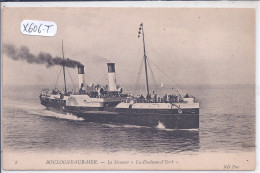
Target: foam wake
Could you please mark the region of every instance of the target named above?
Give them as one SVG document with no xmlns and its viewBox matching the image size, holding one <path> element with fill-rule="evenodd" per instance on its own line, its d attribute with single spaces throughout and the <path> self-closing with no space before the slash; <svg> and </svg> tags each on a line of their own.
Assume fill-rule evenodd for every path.
<svg viewBox="0 0 260 173">
<path fill-rule="evenodd" d="M 160 130 L 171 131 L 199 131 L 199 129 L 170 129 L 166 128 L 164 124 L 163 123 L 159 121 L 157 126 L 155 127 Z"/>
<path fill-rule="evenodd" d="M 156 128 L 161 129 L 166 129 L 164 124 L 163 123 L 159 121 L 157 126 L 156 127 Z"/>
<path fill-rule="evenodd" d="M 26 114 L 42 116 L 47 117 L 53 117 L 61 119 L 65 119 L 78 121 L 82 121 L 85 119 L 81 118 L 78 118 L 78 117 L 74 115 L 69 113 L 63 114 L 64 113 L 59 113 L 48 110 L 44 107 L 40 105 L 33 105 L 26 103 L 21 102 L 9 101 L 10 102 L 5 102 L 3 105 L 4 109 L 14 109 L 25 112 Z"/>
<path fill-rule="evenodd" d="M 156 128 L 157 130 L 170 131 L 199 131 L 199 129 L 169 129 L 165 127 L 163 123 L 159 121 L 157 126 L 155 127 L 144 126 L 132 125 L 127 125 L 121 124 L 123 125 L 117 124 L 102 124 L 105 126 L 112 128 Z"/>
<path fill-rule="evenodd" d="M 143 126 L 133 125 L 129 125 L 121 124 L 123 125 L 117 124 L 103 124 L 103 125 L 113 128 L 151 128 L 153 127 Z"/>
<path fill-rule="evenodd" d="M 68 113 L 64 114 L 62 113 L 58 113 L 47 110 L 42 110 L 40 111 L 36 114 L 41 116 L 48 117 L 54 117 L 60 119 L 64 119 L 78 121 L 82 121 L 85 119 L 81 118 L 80 118 L 72 114 Z"/>
</svg>

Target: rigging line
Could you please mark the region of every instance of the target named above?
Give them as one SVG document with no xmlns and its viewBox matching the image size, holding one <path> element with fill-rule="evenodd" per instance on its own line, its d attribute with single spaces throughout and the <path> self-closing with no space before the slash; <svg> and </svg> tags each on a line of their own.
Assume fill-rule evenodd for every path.
<svg viewBox="0 0 260 173">
<path fill-rule="evenodd" d="M 85 74 L 86 78 L 84 79 L 88 79 L 88 82 L 93 81 L 91 82 L 95 81 L 86 73 Z"/>
<path fill-rule="evenodd" d="M 154 76 L 150 63 L 148 59 L 146 60 L 148 60 L 147 63 L 149 68 L 148 68 L 150 72 L 152 77 L 153 83 L 154 87 L 153 85 L 154 90 L 157 90 L 155 77 Z"/>
<path fill-rule="evenodd" d="M 55 83 L 55 87 L 54 88 L 56 89 L 58 81 L 62 68 L 63 67 L 61 67 L 56 79 Z"/>
<path fill-rule="evenodd" d="M 180 84 L 179 84 L 174 80 L 166 73 L 159 68 L 159 67 L 154 64 L 156 63 L 153 63 L 150 59 L 151 64 L 153 65 L 162 73 L 167 77 L 171 80 L 170 81 L 174 82 L 178 88 L 179 85 L 180 87 Z M 188 92 L 189 94 L 190 92 L 190 90 L 182 88 L 182 90 L 184 90 Z"/>
<path fill-rule="evenodd" d="M 159 93 L 162 89 L 157 85 L 156 84 L 158 84 L 156 81 L 155 76 L 154 78 L 154 74 L 152 70 L 151 63 L 150 61 L 152 60 L 148 59 L 148 63 L 150 67 L 151 72 L 153 80 L 155 81 L 155 85 L 154 87 L 156 91 L 157 90 Z"/>
<path fill-rule="evenodd" d="M 104 78 L 105 79 L 107 75 L 108 74 L 106 74 L 101 77 L 103 78 L 100 78 L 97 82 L 97 84 L 101 82 L 101 80 L 102 82 Z"/>
<path fill-rule="evenodd" d="M 116 82 L 117 86 L 119 86 L 117 85 L 122 86 L 122 83 L 121 82 L 123 81 L 121 76 L 120 75 L 116 75 L 116 80 L 117 84 Z"/>
<path fill-rule="evenodd" d="M 138 78 L 138 90 L 140 94 L 142 91 L 142 81 L 141 83 L 142 79 L 142 75 L 144 74 L 142 74 L 144 67 L 144 60 L 142 60 L 142 62 L 139 74 L 137 75 L 139 75 Z"/>
<path fill-rule="evenodd" d="M 150 61 L 152 65 L 153 65 L 163 74 L 166 74 L 164 75 L 170 79 L 170 81 L 174 82 L 177 86 L 180 86 L 175 80 L 171 78 L 172 77 L 168 75 L 163 71 L 156 65 L 155 65 L 156 64 L 152 62 L 150 58 L 148 58 L 150 56 L 147 56 L 147 61 L 148 63 L 148 59 Z M 155 51 L 155 55 L 156 53 L 158 57 L 159 53 Z M 149 55 L 149 51 L 146 51 L 146 54 Z M 165 65 L 168 69 L 172 69 L 168 67 L 170 66 Z M 158 92 L 159 91 L 163 89 L 159 87 L 159 88 Z M 151 47 L 153 47 L 152 43 L 150 41 Z M 154 50 L 156 49 L 152 49 L 150 50 Z M 173 73 L 172 76 L 174 76 Z M 187 91 L 189 92 L 188 89 Z"/>
<path fill-rule="evenodd" d="M 142 69 L 144 61 L 142 58 L 142 60 L 139 71 L 137 74 L 137 79 L 135 83 L 135 88 L 134 93 L 135 95 L 135 91 L 137 90 L 137 87 L 139 91 L 140 85 L 139 81 L 142 71 Z"/>
<path fill-rule="evenodd" d="M 75 89 L 75 87 L 72 76 L 71 75 L 69 68 L 67 68 L 68 73 L 72 82 L 73 88 L 74 91 Z"/>
<path fill-rule="evenodd" d="M 97 80 L 94 79 L 89 76 L 90 75 L 85 74 L 87 79 L 89 79 L 88 82 L 89 80 L 89 85 L 95 84 L 94 85 L 96 84 L 94 83 L 99 84 L 99 82 L 103 80 L 107 74 L 103 75 L 102 77 Z M 90 82 L 91 82 L 91 83 L 90 84 Z"/>
<path fill-rule="evenodd" d="M 141 47 L 141 42 L 139 42 L 139 47 L 137 55 L 135 61 L 135 67 L 134 65 L 135 69 L 134 70 L 136 71 L 138 67 L 139 66 L 137 66 L 139 61 L 138 61 L 140 53 Z M 133 73 L 131 83 L 131 87 L 130 87 L 132 91 L 132 89 L 134 84 L 135 74 L 136 73 Z"/>
<path fill-rule="evenodd" d="M 155 88 L 156 90 L 160 92 L 162 89 L 158 86 L 160 85 L 156 85 L 156 84 L 160 84 L 158 83 L 157 82 L 155 77 L 154 76 L 154 72 L 153 74 L 151 63 L 149 58 L 149 61 L 148 61 L 151 68 L 152 77 L 154 78 L 155 84 Z"/>
<path fill-rule="evenodd" d="M 159 68 L 157 65 L 150 60 L 151 64 L 155 66 L 159 71 L 167 77 L 173 82 L 177 85 L 179 85 L 175 80 L 170 77 L 172 76 L 170 76 Z"/>
<path fill-rule="evenodd" d="M 161 57 L 165 59 L 163 56 L 161 56 L 160 52 L 162 51 L 159 52 L 155 50 L 158 50 L 154 48 L 154 46 L 153 42 L 150 42 L 151 49 L 149 50 L 152 50 L 154 54 L 155 54 L 159 57 Z M 165 63 L 162 65 L 167 67 L 165 68 L 171 69 L 170 65 L 169 67 L 167 63 Z M 171 71 L 170 73 L 169 71 L 170 75 L 174 76 L 175 74 L 174 75 Z M 178 83 L 176 82 L 175 82 L 176 84 Z"/>
</svg>

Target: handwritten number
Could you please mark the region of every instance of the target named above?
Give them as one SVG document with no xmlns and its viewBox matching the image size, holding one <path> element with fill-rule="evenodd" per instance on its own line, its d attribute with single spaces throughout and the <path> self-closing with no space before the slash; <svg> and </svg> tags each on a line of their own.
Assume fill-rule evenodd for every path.
<svg viewBox="0 0 260 173">
<path fill-rule="evenodd" d="M 38 33 L 41 33 L 40 27 L 41 29 L 42 24 L 40 24 L 40 26 L 38 28 Z"/>
<path fill-rule="evenodd" d="M 24 20 L 21 24 L 21 32 L 26 35 L 33 35 L 50 36 L 54 36 L 56 34 L 57 30 L 57 25 L 53 22 L 44 21 L 40 21 Z"/>
<path fill-rule="evenodd" d="M 33 30 L 32 25 L 34 25 L 34 23 L 31 23 L 30 27 L 29 28 L 29 32 L 30 34 Z"/>
<path fill-rule="evenodd" d="M 38 33 L 41 33 L 41 28 L 43 24 L 40 24 L 38 28 L 37 25 L 36 25 L 33 23 L 31 23 L 27 31 L 27 27 L 29 24 L 24 25 L 23 23 L 24 28 L 24 32 L 25 31 L 29 33 L 33 32 L 37 32 L 38 30 Z M 47 28 L 47 34 L 48 32 L 50 27 L 54 26 L 52 25 L 45 25 Z"/>
<path fill-rule="evenodd" d="M 37 26 L 35 25 L 33 29 L 34 32 L 38 31 L 37 30 Z"/>
</svg>

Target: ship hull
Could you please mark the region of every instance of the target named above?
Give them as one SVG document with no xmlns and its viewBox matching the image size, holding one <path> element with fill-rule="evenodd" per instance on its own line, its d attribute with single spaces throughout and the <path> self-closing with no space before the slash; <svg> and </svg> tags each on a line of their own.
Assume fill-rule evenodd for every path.
<svg viewBox="0 0 260 173">
<path fill-rule="evenodd" d="M 143 126 L 156 127 L 171 129 L 198 129 L 199 127 L 199 114 L 174 114 L 152 113 L 148 113 L 144 112 L 136 113 L 130 113 L 132 112 L 126 113 L 119 113 L 118 120 L 119 122 L 123 122 L 126 121 L 130 124 Z"/>
<path fill-rule="evenodd" d="M 128 125 L 134 125 L 141 126 L 154 127 L 170 129 L 198 129 L 199 127 L 199 116 L 198 114 L 188 115 L 176 115 L 160 114 L 152 114 L 140 113 L 136 114 L 126 113 L 115 113 L 117 112 L 106 114 L 100 114 L 92 112 L 85 112 L 79 113 L 74 112 L 74 114 L 80 117 L 89 122 L 94 122 L 107 124 L 108 123 L 112 123 Z"/>
<path fill-rule="evenodd" d="M 156 127 L 170 129 L 198 129 L 199 127 L 199 114 L 171 114 L 171 112 L 169 109 L 168 113 L 151 113 L 153 112 L 148 113 L 143 110 L 138 113 L 128 112 L 112 112 L 104 110 L 105 111 L 98 111 L 90 109 L 88 110 L 90 111 L 82 111 L 84 112 L 76 111 L 67 111 L 77 116 L 82 118 L 86 121 L 90 122 L 103 123 L 105 124 L 110 123 L 129 125 L 145 126 L 150 127 Z"/>
<path fill-rule="evenodd" d="M 49 110 L 56 112 L 63 112 L 65 107 L 66 107 L 66 104 L 65 103 L 61 103 L 60 99 L 59 102 L 53 102 L 47 101 L 43 99 L 41 99 L 41 104 L 47 108 Z"/>
<path fill-rule="evenodd" d="M 52 111 L 63 113 L 72 113 L 78 117 L 83 119 L 88 122 L 93 122 L 107 124 L 111 123 L 112 124 L 135 125 L 139 126 L 156 127 L 170 129 L 199 129 L 199 109 L 193 109 L 191 110 L 196 113 L 189 114 L 187 113 L 178 114 L 177 110 L 151 110 L 147 109 L 139 110 L 124 109 L 106 108 L 101 108 L 89 107 L 86 109 L 76 109 L 72 107 L 69 107 L 64 104 L 54 103 L 46 103 L 42 102 L 42 104 L 48 109 Z M 185 112 L 189 111 L 188 109 L 182 111 Z"/>
<path fill-rule="evenodd" d="M 107 124 L 111 123 L 112 124 L 135 125 L 139 126 L 156 127 L 164 128 L 169 129 L 199 129 L 199 114 L 197 109 L 195 114 L 173 114 L 171 110 L 164 110 L 164 113 L 157 113 L 156 110 L 154 112 L 150 112 L 147 110 L 141 110 L 137 113 L 135 113 L 128 111 L 123 112 L 110 109 L 108 110 L 105 109 L 89 108 L 83 111 L 77 110 L 71 110 L 68 106 L 64 109 L 57 104 L 53 105 L 44 104 L 45 107 L 52 111 L 63 113 L 70 113 L 84 119 L 84 121 L 91 122 Z"/>
</svg>

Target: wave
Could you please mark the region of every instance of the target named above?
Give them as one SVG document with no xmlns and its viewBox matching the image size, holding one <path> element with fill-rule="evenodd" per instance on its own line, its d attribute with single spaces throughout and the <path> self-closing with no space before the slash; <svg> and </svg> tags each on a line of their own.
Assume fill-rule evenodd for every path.
<svg viewBox="0 0 260 173">
<path fill-rule="evenodd" d="M 74 115 L 69 113 L 63 114 L 64 113 L 59 113 L 48 110 L 44 107 L 40 105 L 34 105 L 26 103 L 14 101 L 8 101 L 3 104 L 3 107 L 6 109 L 17 109 L 22 111 L 26 113 L 27 114 L 36 115 L 46 117 L 53 117 L 61 119 L 73 120 L 78 121 L 82 121 L 85 119 L 81 118 L 80 118 Z"/>
<path fill-rule="evenodd" d="M 157 127 L 155 128 L 162 129 L 166 129 L 164 124 L 163 123 L 159 121 Z"/>
<path fill-rule="evenodd" d="M 117 124 L 103 124 L 103 125 L 113 128 L 148 128 L 152 129 L 152 128 L 154 129 L 166 131 L 199 131 L 199 129 L 171 129 L 165 128 L 165 126 L 161 123 L 160 123 L 155 127 L 144 126 L 132 125 L 125 125 L 121 124 L 123 125 Z"/>
<path fill-rule="evenodd" d="M 157 127 L 156 125 L 156 129 L 160 130 L 169 131 L 199 131 L 199 129 L 170 129 L 166 128 L 164 124 L 163 123 L 159 121 Z"/>
<path fill-rule="evenodd" d="M 39 115 L 45 117 L 54 117 L 60 119 L 64 119 L 78 121 L 84 121 L 84 119 L 82 118 L 80 118 L 72 114 L 68 113 L 65 114 L 61 113 L 54 112 L 44 109 L 46 110 L 40 110 L 39 112 L 35 112 L 34 114 Z"/>
<path fill-rule="evenodd" d="M 111 124 L 102 124 L 102 125 L 113 128 L 119 128 L 123 126 Z M 92 123 L 92 122 L 91 121 L 91 123 Z"/>
<path fill-rule="evenodd" d="M 113 128 L 151 128 L 153 127 L 144 126 L 132 125 L 128 124 L 130 125 L 124 124 L 103 124 L 103 125 Z"/>
<path fill-rule="evenodd" d="M 153 128 L 151 127 L 145 126 L 131 125 L 123 125 L 123 127 L 128 128 Z"/>
<path fill-rule="evenodd" d="M 166 129 L 168 128 L 162 129 L 158 128 L 156 129 L 167 131 L 199 131 L 199 129 Z"/>
</svg>

